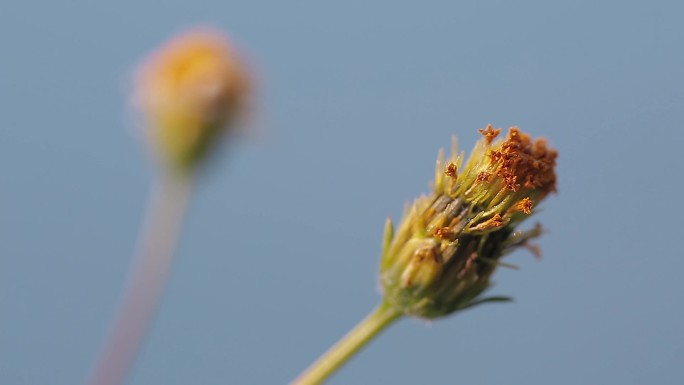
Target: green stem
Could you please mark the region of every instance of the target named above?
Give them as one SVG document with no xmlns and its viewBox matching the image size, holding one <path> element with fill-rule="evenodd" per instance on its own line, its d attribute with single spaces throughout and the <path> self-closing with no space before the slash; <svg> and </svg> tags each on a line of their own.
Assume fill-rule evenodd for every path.
<svg viewBox="0 0 684 385">
<path fill-rule="evenodd" d="M 313 385 L 320 384 L 340 368 L 354 355 L 384 329 L 398 319 L 402 314 L 385 303 L 382 303 L 352 330 L 339 341 L 297 378 L 290 385 Z"/>
<path fill-rule="evenodd" d="M 133 365 L 135 358 L 159 304 L 168 278 L 176 245 L 186 211 L 192 183 L 189 175 L 168 174 L 162 175 L 152 192 L 151 198 L 140 238 L 118 314 L 103 350 L 92 374 L 88 381 L 89 385 L 119 385 L 124 382 Z"/>
</svg>

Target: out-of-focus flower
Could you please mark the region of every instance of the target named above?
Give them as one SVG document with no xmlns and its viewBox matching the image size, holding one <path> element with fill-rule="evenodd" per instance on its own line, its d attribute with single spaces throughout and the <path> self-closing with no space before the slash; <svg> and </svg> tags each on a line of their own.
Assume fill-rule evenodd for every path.
<svg viewBox="0 0 684 385">
<path fill-rule="evenodd" d="M 149 128 L 149 135 L 156 152 L 163 158 L 163 163 L 175 169 L 190 170 L 204 159 L 207 152 L 226 128 L 231 126 L 243 114 L 250 87 L 250 81 L 245 67 L 230 43 L 220 32 L 207 29 L 189 31 L 171 40 L 145 60 L 138 71 L 135 84 L 135 102 L 142 112 Z"/>
<path fill-rule="evenodd" d="M 535 207 L 550 193 L 556 191 L 556 178 L 555 169 L 557 152 L 549 147 L 544 139 L 533 139 L 513 126 L 504 139 L 495 140 L 501 131 L 490 126 L 480 130 L 484 138 L 478 142 L 464 166 L 464 154 L 458 154 L 454 140 L 452 158 L 444 163 L 442 151 L 439 157 L 433 191 L 430 195 L 418 198 L 406 212 L 396 234 L 389 219 L 386 227 L 381 264 L 381 281 L 386 303 L 403 314 L 426 318 L 436 318 L 486 301 L 506 299 L 501 297 L 483 298 L 479 297 L 490 285 L 490 278 L 498 265 L 506 265 L 499 259 L 520 246 L 527 246 L 530 239 L 541 235 L 540 226 L 528 231 L 516 231 L 517 226 L 534 212 Z"/>
</svg>

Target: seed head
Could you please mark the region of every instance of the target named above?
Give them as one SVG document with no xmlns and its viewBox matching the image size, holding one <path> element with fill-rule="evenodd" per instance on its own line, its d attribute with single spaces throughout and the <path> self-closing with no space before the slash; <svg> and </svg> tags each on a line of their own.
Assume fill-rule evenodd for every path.
<svg viewBox="0 0 684 385">
<path fill-rule="evenodd" d="M 386 301 L 392 306 L 406 314 L 425 318 L 436 318 L 483 302 L 504 299 L 499 297 L 485 298 L 479 297 L 490 285 L 490 278 L 498 266 L 507 265 L 499 259 L 522 245 L 537 250 L 527 242 L 541 234 L 540 226 L 528 231 L 516 231 L 517 226 L 534 212 L 534 208 L 550 193 L 556 191 L 556 178 L 555 169 L 557 153 L 541 138 L 535 140 L 515 127 L 510 128 L 505 138 L 495 140 L 501 130 L 490 125 L 480 131 L 484 137 L 476 145 L 464 166 L 464 154 L 458 154 L 454 140 L 451 159 L 445 162 L 440 151 L 432 194 L 418 198 L 406 212 L 396 233 L 390 220 L 386 226 L 381 265 L 381 283 Z"/>
<path fill-rule="evenodd" d="M 193 30 L 177 36 L 147 58 L 138 70 L 135 87 L 135 102 L 146 118 L 152 143 L 156 151 L 172 168 L 189 169 L 201 161 L 222 132 L 236 121 L 243 112 L 250 84 L 245 68 L 229 41 L 219 32 L 211 30 Z"/>
</svg>

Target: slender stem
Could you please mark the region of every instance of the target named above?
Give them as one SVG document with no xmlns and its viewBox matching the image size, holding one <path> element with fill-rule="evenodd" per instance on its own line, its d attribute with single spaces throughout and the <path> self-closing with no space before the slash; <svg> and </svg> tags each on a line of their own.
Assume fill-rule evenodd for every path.
<svg viewBox="0 0 684 385">
<path fill-rule="evenodd" d="M 313 385 L 320 384 L 340 368 L 354 355 L 383 330 L 399 318 L 402 314 L 384 303 L 375 309 L 353 329 L 339 341 L 297 378 L 290 385 Z"/>
<path fill-rule="evenodd" d="M 147 330 L 156 312 L 169 275 L 172 259 L 185 214 L 192 184 L 189 177 L 178 175 L 165 175 L 153 188 L 140 239 L 129 275 L 125 293 L 122 299 L 117 317 L 113 325 L 104 349 L 88 382 L 91 385 L 121 385 L 130 371 Z"/>
</svg>

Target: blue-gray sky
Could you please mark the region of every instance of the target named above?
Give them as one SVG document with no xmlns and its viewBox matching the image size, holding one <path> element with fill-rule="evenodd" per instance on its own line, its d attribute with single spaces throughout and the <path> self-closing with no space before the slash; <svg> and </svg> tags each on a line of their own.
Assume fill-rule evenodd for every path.
<svg viewBox="0 0 684 385">
<path fill-rule="evenodd" d="M 559 150 L 559 194 L 549 198 L 537 218 L 549 231 L 541 241 L 545 258 L 539 262 L 523 251 L 510 257 L 522 270 L 498 272 L 492 293 L 515 296 L 516 303 L 485 306 L 428 324 L 408 318 L 389 329 L 331 380 L 330 384 L 684 384 L 684 304 L 681 189 L 684 166 L 680 153 L 684 142 L 683 5 L 676 1 L 467 1 L 341 1 L 117 1 L 3 2 L 0 11 L 0 383 L 12 385 L 81 384 L 100 347 L 128 268 L 152 173 L 142 145 L 135 138 L 127 105 L 129 72 L 141 58 L 172 35 L 188 27 L 208 23 L 228 31 L 253 65 L 259 80 L 258 114 L 252 125 L 259 133 L 231 142 L 197 189 L 168 292 L 130 381 L 132 385 L 237 384 L 284 384 L 364 316 L 378 300 L 376 277 L 383 222 L 388 215 L 398 220 L 404 203 L 427 190 L 437 152 L 456 133 L 463 149 L 469 150 L 487 122 L 499 127 L 514 125 L 546 138 Z"/>
</svg>

